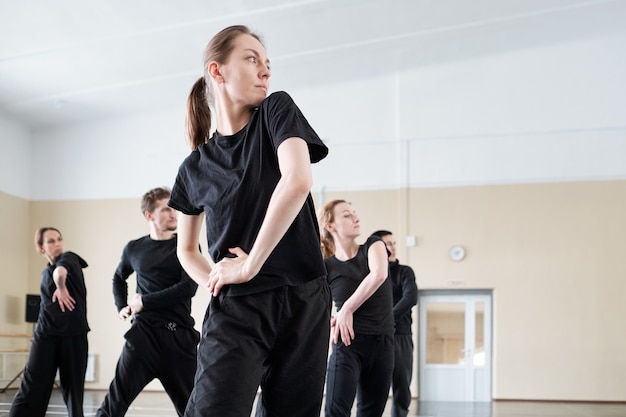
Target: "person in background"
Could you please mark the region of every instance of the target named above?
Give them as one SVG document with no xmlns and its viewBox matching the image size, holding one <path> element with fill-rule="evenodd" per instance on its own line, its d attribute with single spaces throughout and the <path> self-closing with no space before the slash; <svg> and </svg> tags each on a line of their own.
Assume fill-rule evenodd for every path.
<svg viewBox="0 0 626 417">
<path fill-rule="evenodd" d="M 24 371 L 20 387 L 13 400 L 9 413 L 9 417 L 42 417 L 46 414 L 57 371 L 59 375 L 61 392 L 70 417 L 83 417 L 83 406 L 84 386 L 88 355 L 88 343 L 87 334 L 90 330 L 87 319 L 86 287 L 82 269 L 88 266 L 85 260 L 73 252 L 65 252 L 63 238 L 60 231 L 53 227 L 42 227 L 35 233 L 35 248 L 49 263 L 42 272 L 40 288 L 41 304 L 28 359 Z"/>
<path fill-rule="evenodd" d="M 148 222 L 150 234 L 131 241 L 125 247 L 113 278 L 113 293 L 120 320 L 132 319 L 131 327 L 124 336 L 126 340 L 117 364 L 115 375 L 101 406 L 96 413 L 96 417 L 120 417 L 125 415 L 132 402 L 150 381 L 159 379 L 174 405 L 178 416 L 183 416 L 193 383 L 199 334 L 194 328 L 194 320 L 191 316 L 191 299 L 196 293 L 197 285 L 183 269 L 176 255 L 177 237 L 174 232 L 177 227 L 177 213 L 166 204 L 170 196 L 170 190 L 166 188 L 156 188 L 144 193 L 141 203 L 141 211 Z M 134 272 L 136 276 L 137 292 L 128 300 L 127 278 Z"/>
<path fill-rule="evenodd" d="M 310 188 L 312 184 L 311 164 L 325 158 L 328 150 L 289 95 L 283 91 L 268 95 L 270 72 L 268 57 L 259 37 L 244 26 L 230 26 L 215 35 L 205 49 L 203 75 L 192 88 L 188 102 L 188 130 L 192 152 L 181 164 L 168 205 L 180 211 L 178 255 L 183 266 L 194 280 L 212 294 L 203 325 L 195 384 L 184 416 L 249 417 L 259 386 L 262 394 L 257 402 L 257 416 L 319 417 L 323 393 L 330 327 L 331 298 L 320 248 L 319 233 Z M 196 250 L 203 221 L 212 264 Z M 217 130 L 210 135 L 213 109 Z"/>
<path fill-rule="evenodd" d="M 378 230 L 371 235 L 382 238 L 390 254 L 389 259 L 390 275 L 393 291 L 393 311 L 395 323 L 394 344 L 394 367 L 392 377 L 392 389 L 393 397 L 391 412 L 391 417 L 407 417 L 411 398 L 410 384 L 412 378 L 413 364 L 413 352 L 414 348 L 412 332 L 412 309 L 418 302 L 418 290 L 413 269 L 409 266 L 400 264 L 396 256 L 396 242 L 392 233 L 387 230 Z"/>
<path fill-rule="evenodd" d="M 394 323 L 392 309 L 392 292 L 391 283 L 388 279 L 388 254 L 382 239 L 372 235 L 361 246 L 355 241 L 360 234 L 360 220 L 351 205 L 344 200 L 333 200 L 324 205 L 320 215 L 320 227 L 324 229 L 321 241 L 330 286 L 337 312 L 331 323 L 332 353 L 328 362 L 325 415 L 329 417 L 349 417 L 356 395 L 357 401 L 357 417 L 381 417 L 388 397 L 393 365 L 393 343 Z"/>
</svg>

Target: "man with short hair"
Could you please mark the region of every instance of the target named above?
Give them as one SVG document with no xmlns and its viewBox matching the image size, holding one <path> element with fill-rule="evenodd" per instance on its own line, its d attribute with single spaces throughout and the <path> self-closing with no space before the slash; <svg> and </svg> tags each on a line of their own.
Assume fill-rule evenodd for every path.
<svg viewBox="0 0 626 417">
<path fill-rule="evenodd" d="M 387 230 L 379 230 L 371 234 L 381 238 L 387 247 L 389 254 L 389 268 L 393 291 L 393 313 L 395 322 L 394 345 L 394 367 L 392 377 L 392 402 L 391 417 L 406 417 L 411 400 L 410 384 L 412 378 L 413 362 L 412 307 L 416 305 L 418 300 L 418 290 L 413 269 L 409 266 L 400 264 L 396 257 L 396 243 L 392 233 Z"/>
<path fill-rule="evenodd" d="M 123 251 L 121 260 L 113 278 L 113 294 L 120 318 L 124 320 L 131 318 L 132 326 L 125 336 L 126 341 L 118 361 L 115 374 L 103 403 L 96 413 L 96 417 L 117 417 L 124 416 L 132 402 L 148 383 L 157 377 L 171 399 L 178 415 L 182 417 L 193 386 L 196 367 L 196 357 L 199 334 L 194 328 L 194 320 L 191 316 L 191 299 L 196 293 L 197 285 L 182 268 L 176 254 L 177 236 L 174 232 L 177 226 L 176 211 L 167 205 L 171 191 L 166 188 L 156 188 L 147 192 L 142 198 L 141 209 L 150 227 L 150 234 L 128 243 Z M 127 278 L 134 272 L 136 276 L 137 287 L 136 292 L 128 302 Z"/>
</svg>

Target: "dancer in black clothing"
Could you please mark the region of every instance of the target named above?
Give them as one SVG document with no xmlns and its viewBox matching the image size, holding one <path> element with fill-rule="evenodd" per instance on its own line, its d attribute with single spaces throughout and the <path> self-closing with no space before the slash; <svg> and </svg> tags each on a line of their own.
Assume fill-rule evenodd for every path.
<svg viewBox="0 0 626 417">
<path fill-rule="evenodd" d="M 199 334 L 194 328 L 194 321 L 191 315 L 191 299 L 196 293 L 197 285 L 184 271 L 176 255 L 177 238 L 175 232 L 177 225 L 176 211 L 166 205 L 171 192 L 165 188 L 156 188 L 147 192 L 142 198 L 141 209 L 150 226 L 150 234 L 128 243 L 123 251 L 121 260 L 113 278 L 113 292 L 120 319 L 132 318 L 132 326 L 125 336 L 126 341 L 117 364 L 115 375 L 108 392 L 95 416 L 102 417 L 117 417 L 124 416 L 132 402 L 150 381 L 159 379 L 174 405 L 178 415 L 183 415 L 193 384 Z M 136 276 L 137 290 L 128 303 L 127 279 L 134 272 Z"/>
<path fill-rule="evenodd" d="M 207 45 L 204 58 L 204 76 L 193 86 L 188 103 L 188 126 L 192 152 L 180 166 L 169 204 L 181 212 L 179 228 L 178 254 L 182 264 L 194 280 L 212 294 L 202 331 L 195 384 L 185 415 L 189 417 L 213 415 L 223 417 L 236 416 L 249 417 L 259 385 L 263 393 L 257 403 L 257 416 L 319 417 L 324 384 L 330 326 L 330 295 L 319 245 L 319 232 L 310 190 L 312 183 L 311 163 L 325 158 L 328 151 L 288 93 L 278 92 L 267 96 L 270 73 L 266 51 L 258 36 L 244 26 L 233 26 L 220 31 Z M 203 212 L 206 226 L 206 236 L 214 267 L 196 250 L 203 221 Z M 211 136 L 211 111 L 209 105 L 215 110 L 216 132 Z"/>
<path fill-rule="evenodd" d="M 82 269 L 88 266 L 85 260 L 73 252 L 64 252 L 63 239 L 59 230 L 52 227 L 42 227 L 35 234 L 35 244 L 37 251 L 45 257 L 49 263 L 42 273 L 40 289 L 41 301 L 39 314 L 27 363 L 25 367 L 22 382 L 9 411 L 9 417 L 43 417 L 46 413 L 56 374 L 58 369 L 63 398 L 68 408 L 68 417 L 83 417 L 83 401 L 85 374 L 87 365 L 88 349 L 87 334 L 89 330 L 86 309 L 86 288 Z"/>
<path fill-rule="evenodd" d="M 360 221 L 351 205 L 343 200 L 333 200 L 324 205 L 320 218 L 320 226 L 324 229 L 321 241 L 333 299 L 338 312 L 331 322 L 333 347 L 328 364 L 325 413 L 326 417 L 349 417 L 356 395 L 357 401 L 357 416 L 362 417 L 380 417 L 384 410 L 388 395 L 393 365 L 393 341 L 394 323 L 392 311 L 392 290 L 388 275 L 387 251 L 381 239 L 371 235 L 364 244 L 358 245 L 355 240 L 360 234 Z"/>
<path fill-rule="evenodd" d="M 412 307 L 416 305 L 418 300 L 418 290 L 413 269 L 409 266 L 400 264 L 396 256 L 396 244 L 393 234 L 386 230 L 380 230 L 371 234 L 381 238 L 385 244 L 389 253 L 390 278 L 393 290 L 393 311 L 395 323 L 394 344 L 394 368 L 392 378 L 392 388 L 393 398 L 391 412 L 391 417 L 407 417 L 411 400 L 410 384 L 412 379 L 413 361 L 412 312 Z"/>
</svg>

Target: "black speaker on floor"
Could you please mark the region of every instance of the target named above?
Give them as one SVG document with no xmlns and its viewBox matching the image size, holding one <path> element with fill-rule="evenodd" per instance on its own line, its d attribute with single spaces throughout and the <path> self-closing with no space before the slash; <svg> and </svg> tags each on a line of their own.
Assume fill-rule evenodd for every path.
<svg viewBox="0 0 626 417">
<path fill-rule="evenodd" d="M 40 306 L 40 295 L 36 294 L 26 294 L 25 322 L 35 323 L 37 322 Z"/>
</svg>

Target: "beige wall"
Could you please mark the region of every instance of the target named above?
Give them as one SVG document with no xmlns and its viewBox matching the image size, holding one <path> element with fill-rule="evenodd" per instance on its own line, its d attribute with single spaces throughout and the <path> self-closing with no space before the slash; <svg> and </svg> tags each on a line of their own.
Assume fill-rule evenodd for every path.
<svg viewBox="0 0 626 417">
<path fill-rule="evenodd" d="M 31 284 L 28 268 L 28 251 L 32 249 L 32 238 L 29 231 L 29 205 L 28 201 L 0 192 L 0 204 L 2 211 L 0 218 L 0 227 L 3 237 L 0 241 L 0 253 L 2 268 L 0 279 L 2 289 L 0 294 L 0 334 L 27 334 L 29 327 L 25 322 L 25 294 L 30 291 L 38 292 L 38 284 Z M 28 348 L 28 339 L 2 336 L 0 340 L 0 349 Z"/>
<path fill-rule="evenodd" d="M 626 384 L 622 377 L 626 372 L 626 335 L 621 320 L 626 316 L 626 306 L 621 299 L 626 289 L 626 264 L 621 259 L 626 247 L 626 181 L 487 186 L 329 193 L 314 196 L 317 203 L 340 197 L 352 202 L 361 218 L 363 237 L 376 229 L 385 228 L 394 231 L 399 244 L 398 259 L 414 267 L 420 289 L 459 288 L 486 288 L 494 290 L 494 355 L 493 398 L 625 401 Z M 41 225 L 53 225 L 62 229 L 67 250 L 75 250 L 91 264 L 86 270 L 90 332 L 90 351 L 98 355 L 97 382 L 88 384 L 87 388 L 106 388 L 110 381 L 128 324 L 118 320 L 111 292 L 111 278 L 125 242 L 148 233 L 147 226 L 138 209 L 138 199 L 77 201 L 27 202 L 0 193 L 5 237 L 0 256 L 9 273 L 2 276 L 4 290 L 0 332 L 27 329 L 22 320 L 24 291 L 37 289 L 43 261 L 32 249 L 31 241 L 35 228 Z M 193 313 L 199 329 L 209 296 L 201 288 L 193 301 Z M 464 245 L 468 254 L 463 262 L 451 262 L 447 250 L 454 244 Z M 404 243 L 407 235 L 417 236 L 417 247 L 407 248 Z"/>
<path fill-rule="evenodd" d="M 417 235 L 419 244 L 407 259 L 416 269 L 421 288 L 446 288 L 448 281 L 463 280 L 468 288 L 494 288 L 494 398 L 512 398 L 588 400 L 625 400 L 626 385 L 620 375 L 626 374 L 626 360 L 622 353 L 626 347 L 626 333 L 621 322 L 626 313 L 622 297 L 626 289 L 626 263 L 622 260 L 626 249 L 626 181 L 519 185 L 412 190 L 410 204 L 412 210 L 409 230 Z M 447 260 L 447 249 L 454 244 L 463 244 L 469 253 L 463 262 L 458 263 Z"/>
<path fill-rule="evenodd" d="M 25 293 L 30 292 L 38 292 L 38 284 L 31 285 L 28 270 L 28 251 L 32 249 L 32 237 L 28 234 L 29 214 L 29 205 L 28 201 L 0 192 L 0 207 L 2 207 L 0 219 L 0 229 L 3 237 L 0 241 L 0 259 L 2 266 L 0 277 L 0 351 L 4 351 L 0 356 L 0 373 L 3 378 L 10 379 L 22 369 L 25 362 L 26 352 L 13 352 L 17 350 L 27 351 L 29 344 L 29 335 L 32 331 L 32 325 L 25 323 Z M 2 388 L 7 381 L 3 381 Z"/>
</svg>

